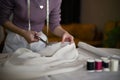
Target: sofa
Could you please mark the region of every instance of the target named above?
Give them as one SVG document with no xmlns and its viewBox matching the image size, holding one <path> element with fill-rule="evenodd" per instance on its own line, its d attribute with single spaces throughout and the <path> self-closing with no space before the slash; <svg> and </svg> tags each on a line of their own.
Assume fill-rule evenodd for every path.
<svg viewBox="0 0 120 80">
<path fill-rule="evenodd" d="M 98 47 L 96 46 L 101 46 L 102 41 L 101 43 L 102 40 L 101 36 L 102 36 L 101 32 L 98 31 L 100 30 L 98 30 L 96 25 L 94 24 L 87 24 L 73 23 L 74 24 L 69 24 L 63 25 L 62 23 L 62 27 L 66 30 L 72 35 L 74 36 L 74 40 L 77 47 L 78 42 L 81 41 L 85 42 L 89 44 Z M 56 36 L 51 32 L 50 33 L 50 29 L 48 33 L 46 33 L 46 26 L 43 30 L 44 33 L 47 34 L 49 42 L 57 42 L 61 41 L 61 38 L 60 38 Z"/>
<path fill-rule="evenodd" d="M 3 48 L 5 39 L 6 37 L 6 33 L 4 28 L 0 26 L 0 53 L 1 53 Z"/>
<path fill-rule="evenodd" d="M 120 21 L 110 21 L 106 22 L 106 23 L 103 30 L 103 47 L 115 48 L 119 48 L 120 50 Z"/>
</svg>

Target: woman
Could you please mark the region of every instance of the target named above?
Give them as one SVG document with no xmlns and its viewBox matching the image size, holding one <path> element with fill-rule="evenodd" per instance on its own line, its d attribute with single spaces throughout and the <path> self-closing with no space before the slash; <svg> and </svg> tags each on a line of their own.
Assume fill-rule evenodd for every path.
<svg viewBox="0 0 120 80">
<path fill-rule="evenodd" d="M 8 29 L 8 33 L 5 44 L 3 52 L 13 52 L 17 49 L 23 47 L 25 48 L 29 48 L 33 50 L 34 51 L 38 51 L 37 47 L 40 47 L 39 50 L 43 48 L 46 45 L 41 41 L 40 41 L 39 37 L 40 37 L 46 41 L 47 39 L 45 35 L 42 31 L 43 28 L 45 24 L 46 17 L 49 19 L 49 27 L 52 32 L 56 35 L 60 37 L 62 37 L 62 42 L 69 41 L 69 42 L 73 42 L 73 36 L 71 35 L 61 27 L 60 22 L 60 8 L 62 0 L 0 0 L 0 26 L 1 24 L 4 28 Z M 9 18 L 11 15 L 12 14 L 13 14 L 13 18 L 11 22 L 9 19 Z M 30 44 L 30 46 L 27 45 Z M 48 16 L 49 16 L 49 18 L 47 17 Z M 47 13 L 48 11 L 48 14 Z"/>
</svg>

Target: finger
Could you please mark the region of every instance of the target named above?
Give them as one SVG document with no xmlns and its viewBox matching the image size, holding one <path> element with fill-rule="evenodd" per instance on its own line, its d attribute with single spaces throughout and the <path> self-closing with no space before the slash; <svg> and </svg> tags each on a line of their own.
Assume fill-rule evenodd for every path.
<svg viewBox="0 0 120 80">
<path fill-rule="evenodd" d="M 39 40 L 39 36 L 38 32 L 34 32 L 34 39 L 35 39 Z"/>
<path fill-rule="evenodd" d="M 38 39 L 34 39 L 34 42 L 38 42 L 40 40 Z"/>
<path fill-rule="evenodd" d="M 67 37 L 63 36 L 62 39 L 62 43 L 66 42 L 65 41 L 65 38 Z"/>
<path fill-rule="evenodd" d="M 74 43 L 74 37 L 71 37 L 70 43 Z"/>
<path fill-rule="evenodd" d="M 39 36 L 39 33 L 37 32 L 34 33 L 36 34 L 34 35 Z"/>
</svg>

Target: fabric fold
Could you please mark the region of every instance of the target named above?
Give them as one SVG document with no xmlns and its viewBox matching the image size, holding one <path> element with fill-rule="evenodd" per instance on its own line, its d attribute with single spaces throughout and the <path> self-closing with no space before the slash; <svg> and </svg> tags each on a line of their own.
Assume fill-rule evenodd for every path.
<svg viewBox="0 0 120 80">
<path fill-rule="evenodd" d="M 85 65 L 85 60 L 88 58 L 84 56 L 78 54 L 78 52 L 74 43 L 71 44 L 66 42 L 67 43 L 62 44 L 61 42 L 54 44 L 45 48 L 43 52 L 44 53 L 37 53 L 33 52 L 30 50 L 25 48 L 21 48 L 15 51 L 15 53 L 6 61 L 2 70 L 4 74 L 5 75 L 9 78 L 11 78 L 16 80 L 17 79 L 24 80 L 34 78 L 32 79 L 39 77 L 49 75 L 58 74 L 73 71 L 77 70 L 84 67 Z M 49 55 L 49 52 L 52 52 L 50 54 L 52 55 Z M 54 47 L 57 46 L 59 47 Z M 43 54 L 46 53 L 45 55 Z M 49 47 L 49 51 L 48 50 Z"/>
</svg>

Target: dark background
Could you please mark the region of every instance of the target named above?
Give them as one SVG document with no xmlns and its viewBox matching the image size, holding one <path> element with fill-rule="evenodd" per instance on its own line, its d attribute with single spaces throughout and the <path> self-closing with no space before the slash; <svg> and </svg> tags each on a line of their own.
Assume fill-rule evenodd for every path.
<svg viewBox="0 0 120 80">
<path fill-rule="evenodd" d="M 80 21 L 80 0 L 62 0 L 61 11 L 61 24 L 65 24 L 74 23 L 79 23 Z"/>
</svg>

